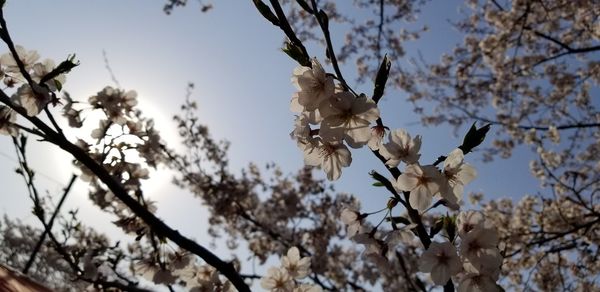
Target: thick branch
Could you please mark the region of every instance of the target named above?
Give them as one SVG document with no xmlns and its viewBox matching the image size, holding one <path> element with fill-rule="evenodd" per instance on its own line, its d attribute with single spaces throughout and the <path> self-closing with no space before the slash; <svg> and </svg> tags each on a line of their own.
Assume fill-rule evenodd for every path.
<svg viewBox="0 0 600 292">
<path fill-rule="evenodd" d="M 49 142 L 53 143 L 72 155 L 76 159 L 93 172 L 113 193 L 120 200 L 137 216 L 143 220 L 156 233 L 169 239 L 183 248 L 199 256 L 210 265 L 216 269 L 231 281 L 234 286 L 240 291 L 250 291 L 249 287 L 240 276 L 231 263 L 226 263 L 207 249 L 195 242 L 189 239 L 170 227 L 158 218 L 128 194 L 124 187 L 116 180 L 112 177 L 110 173 L 93 159 L 83 150 L 52 129 L 37 117 L 29 117 L 24 109 L 13 105 L 9 98 L 4 91 L 0 91 L 0 102 L 5 103 L 28 120 L 44 133 L 47 137 Z"/>
</svg>

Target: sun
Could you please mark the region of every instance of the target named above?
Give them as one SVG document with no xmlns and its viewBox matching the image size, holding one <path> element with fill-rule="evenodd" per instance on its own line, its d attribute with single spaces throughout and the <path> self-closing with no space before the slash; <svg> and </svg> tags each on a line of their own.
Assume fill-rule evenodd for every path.
<svg viewBox="0 0 600 292">
<path fill-rule="evenodd" d="M 154 129 L 158 131 L 162 142 L 167 144 L 168 149 L 181 150 L 180 141 L 175 123 L 171 117 L 172 113 L 164 110 L 167 106 L 161 104 L 157 99 L 150 96 L 142 90 L 137 90 L 138 96 L 137 95 L 138 104 L 134 107 L 141 112 L 141 117 L 147 119 L 151 119 L 154 125 Z M 174 173 L 162 165 L 155 168 L 149 167 L 144 159 L 139 155 L 135 149 L 128 149 L 120 152 L 115 150 L 108 153 L 105 162 L 111 159 L 122 159 L 129 163 L 139 164 L 149 171 L 148 179 L 141 180 L 144 195 L 148 198 L 156 198 L 167 191 Z M 104 114 L 96 110 L 89 110 L 83 112 L 83 117 L 85 117 L 84 126 L 78 129 L 70 128 L 65 125 L 64 129 L 71 142 L 75 142 L 80 138 L 89 143 L 95 143 L 95 141 L 91 136 L 91 132 L 98 127 L 100 120 L 104 118 Z M 138 137 L 124 133 L 120 126 L 110 127 L 107 132 L 113 139 L 112 143 L 117 144 L 121 143 L 131 145 L 138 145 L 143 142 Z M 79 173 L 64 155 L 53 155 L 54 164 L 61 173 Z"/>
</svg>

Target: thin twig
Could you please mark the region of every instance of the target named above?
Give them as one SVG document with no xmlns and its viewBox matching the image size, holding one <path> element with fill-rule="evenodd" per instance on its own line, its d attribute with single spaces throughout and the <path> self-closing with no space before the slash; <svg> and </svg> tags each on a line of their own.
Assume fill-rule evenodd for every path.
<svg viewBox="0 0 600 292">
<path fill-rule="evenodd" d="M 37 254 L 46 238 L 48 232 L 50 232 L 53 226 L 54 221 L 60 210 L 77 177 L 76 175 L 73 175 L 64 191 L 56 208 L 47 224 L 47 228 L 45 228 L 33 251 L 30 256 L 28 261 L 22 271 L 23 274 L 27 274 L 34 261 Z"/>
</svg>

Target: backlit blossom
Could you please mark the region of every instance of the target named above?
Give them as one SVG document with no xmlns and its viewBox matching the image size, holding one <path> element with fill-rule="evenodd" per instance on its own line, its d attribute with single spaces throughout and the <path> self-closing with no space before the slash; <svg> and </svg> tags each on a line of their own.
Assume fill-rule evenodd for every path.
<svg viewBox="0 0 600 292">
<path fill-rule="evenodd" d="M 323 168 L 329 180 L 337 180 L 341 175 L 341 169 L 350 165 L 352 160 L 350 151 L 348 149 L 343 143 L 337 142 L 317 141 L 317 145 L 305 145 L 307 146 L 304 150 L 305 164 L 313 166 L 319 166 Z"/>
<path fill-rule="evenodd" d="M 362 228 L 361 224 L 362 220 L 361 216 L 359 212 L 353 209 L 348 208 L 344 208 L 341 213 L 341 219 L 343 223 L 347 225 L 347 233 L 348 237 L 352 237 L 359 233 L 360 232 Z"/>
<path fill-rule="evenodd" d="M 290 133 L 290 137 L 295 140 L 302 141 L 306 140 L 307 139 L 311 136 L 310 133 L 310 127 L 307 115 L 303 114 L 301 114 L 297 116 L 294 122 L 294 128 L 292 132 Z"/>
<path fill-rule="evenodd" d="M 382 145 L 379 150 L 380 154 L 387 160 L 386 165 L 392 167 L 396 167 L 402 161 L 408 164 L 416 163 L 420 157 L 419 151 L 421 146 L 421 136 L 417 135 L 414 139 L 403 129 L 395 129 L 389 133 L 389 142 Z"/>
<path fill-rule="evenodd" d="M 560 143 L 560 135 L 556 127 L 557 126 L 549 126 L 548 129 L 547 136 L 552 142 L 553 143 L 557 144 Z"/>
<path fill-rule="evenodd" d="M 321 65 L 316 59 L 312 59 L 312 68 L 308 67 L 300 66 L 294 69 L 292 80 L 292 82 L 299 91 L 298 94 L 298 104 L 302 106 L 307 111 L 312 111 L 318 108 L 320 104 L 334 93 L 334 84 L 333 77 L 327 75 Z"/>
<path fill-rule="evenodd" d="M 438 285 L 443 285 L 454 275 L 460 272 L 462 268 L 460 260 L 456 252 L 456 249 L 452 243 L 446 241 L 445 243 L 432 242 L 428 249 L 422 255 L 419 262 L 419 270 L 422 272 L 431 273 L 431 277 L 434 283 Z"/>
<path fill-rule="evenodd" d="M 28 51 L 23 47 L 19 45 L 15 45 L 15 49 L 26 70 L 30 69 L 40 57 L 38 53 L 34 50 Z M 0 64 L 4 67 L 4 71 L 11 73 L 16 73 L 20 74 L 20 70 L 14 57 L 11 53 L 4 53 L 0 58 Z"/>
<path fill-rule="evenodd" d="M 11 98 L 12 101 L 17 105 L 23 108 L 27 111 L 27 116 L 34 116 L 40 113 L 52 99 L 47 89 L 36 84 L 33 85 L 34 91 L 29 84 L 23 84 Z"/>
<path fill-rule="evenodd" d="M 405 172 L 400 175 L 397 180 L 395 186 L 398 190 L 410 192 L 410 205 L 421 212 L 426 210 L 430 206 L 433 195 L 437 193 L 439 189 L 441 176 L 438 170 L 432 165 L 421 166 L 417 164 L 411 164 L 406 167 Z"/>
<path fill-rule="evenodd" d="M 261 280 L 261 287 L 270 291 L 275 292 L 288 292 L 293 290 L 294 286 L 294 282 L 292 277 L 288 273 L 285 269 L 276 268 L 272 267 L 268 269 L 267 273 Z"/>
<path fill-rule="evenodd" d="M 286 269 L 289 275 L 295 279 L 302 279 L 306 277 L 310 272 L 310 267 L 311 261 L 310 257 L 300 257 L 300 253 L 297 247 L 293 247 L 288 250 L 287 255 L 282 257 L 281 261 L 282 267 Z"/>
<path fill-rule="evenodd" d="M 375 102 L 365 96 L 355 97 L 353 93 L 345 91 L 341 91 L 333 95 L 325 105 L 319 108 L 320 113 L 324 119 L 321 123 L 320 136 L 330 140 L 338 140 L 334 136 L 338 133 L 337 129 L 342 128 L 344 134 L 343 138 L 351 148 L 360 148 L 367 143 L 371 137 L 371 133 L 370 124 L 379 118 L 379 111 Z"/>
<path fill-rule="evenodd" d="M 11 109 L 5 106 L 1 105 L 0 106 L 0 134 L 3 135 L 7 135 L 16 136 L 18 132 L 17 127 L 13 125 L 16 121 L 16 113 Z"/>
<path fill-rule="evenodd" d="M 387 233 L 384 240 L 385 243 L 388 247 L 390 249 L 394 248 L 397 245 L 403 243 L 407 243 L 414 239 L 415 235 L 409 230 L 417 226 L 416 224 L 411 224 L 401 228 L 395 229 Z"/>
<path fill-rule="evenodd" d="M 495 230 L 488 228 L 476 228 L 466 234 L 462 239 L 460 246 L 460 255 L 468 260 L 472 264 L 475 269 L 481 273 L 484 272 L 491 272 L 496 270 L 502 262 L 502 257 L 497 247 L 498 241 L 498 236 Z"/>
<path fill-rule="evenodd" d="M 450 202 L 455 204 L 462 199 L 464 191 L 464 185 L 472 181 L 476 176 L 476 170 L 471 166 L 465 163 L 464 162 L 464 156 L 461 149 L 454 149 L 447 157 L 444 162 L 443 175 L 447 183 L 440 189 L 441 196 Z"/>
<path fill-rule="evenodd" d="M 483 228 L 485 219 L 484 215 L 480 211 L 476 211 L 468 210 L 470 211 L 460 212 L 458 215 L 456 220 L 457 230 L 460 237 L 464 237 L 467 233 L 477 228 Z"/>
<path fill-rule="evenodd" d="M 296 113 L 300 113 L 308 118 L 308 122 L 311 124 L 315 125 L 319 124 L 322 120 L 323 119 L 318 109 L 317 109 L 310 111 L 306 111 L 304 107 L 298 102 L 298 92 L 295 92 L 292 97 L 292 99 L 290 105 L 290 109 L 291 111 Z"/>
<path fill-rule="evenodd" d="M 124 125 L 127 121 L 125 115 L 130 112 L 137 103 L 137 94 L 134 90 L 125 91 L 108 86 L 95 95 L 89 98 L 89 103 L 95 108 L 103 109 L 108 118 L 113 122 L 119 125 Z"/>
</svg>

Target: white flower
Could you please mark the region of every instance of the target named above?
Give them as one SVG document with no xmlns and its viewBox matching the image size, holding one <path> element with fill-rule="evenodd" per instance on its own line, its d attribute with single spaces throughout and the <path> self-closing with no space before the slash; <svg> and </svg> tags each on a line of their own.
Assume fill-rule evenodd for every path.
<svg viewBox="0 0 600 292">
<path fill-rule="evenodd" d="M 352 237 L 356 235 L 361 231 L 362 231 L 362 227 L 361 225 L 362 219 L 360 215 L 360 213 L 355 210 L 348 208 L 344 208 L 341 213 L 341 219 L 343 223 L 347 225 L 347 233 L 348 237 Z"/>
<path fill-rule="evenodd" d="M 318 108 L 320 104 L 334 93 L 334 84 L 333 77 L 328 76 L 320 64 L 316 59 L 311 59 L 312 68 L 308 67 L 300 66 L 294 69 L 292 80 L 292 82 L 299 91 L 298 94 L 298 103 L 307 111 L 312 111 Z"/>
<path fill-rule="evenodd" d="M 385 273 L 387 271 L 391 268 L 390 263 L 386 257 L 381 254 L 377 252 L 372 252 L 370 251 L 374 246 L 370 244 L 362 255 L 362 259 L 369 262 L 374 263 L 377 267 L 379 269 Z"/>
<path fill-rule="evenodd" d="M 421 212 L 426 210 L 430 206 L 433 195 L 437 193 L 439 189 L 441 175 L 437 169 L 432 165 L 422 166 L 415 164 L 411 164 L 406 167 L 405 172 L 398 177 L 395 186 L 398 190 L 411 192 L 409 201 L 411 206 Z"/>
<path fill-rule="evenodd" d="M 365 260 L 374 263 L 381 271 L 385 272 L 390 268 L 390 264 L 386 256 L 383 244 L 379 241 L 369 235 L 369 234 L 364 233 L 356 235 L 353 239 L 356 242 L 365 245 L 365 249 L 360 257 Z"/>
<path fill-rule="evenodd" d="M 352 92 L 343 91 L 335 94 L 329 99 L 329 102 L 325 103 L 318 109 L 323 119 L 319 133 L 320 136 L 327 140 L 338 140 L 336 137 L 339 128 L 343 129 L 343 138 L 351 148 L 360 148 L 367 143 L 371 137 L 370 124 L 379 118 L 379 111 L 375 102 L 363 95 L 356 98 Z"/>
<path fill-rule="evenodd" d="M 454 205 L 462 199 L 464 190 L 464 185 L 472 181 L 477 176 L 476 170 L 471 166 L 465 163 L 464 162 L 464 155 L 461 149 L 457 148 L 448 155 L 444 162 L 443 174 L 447 182 L 440 190 L 440 195 Z"/>
<path fill-rule="evenodd" d="M 498 241 L 498 237 L 495 230 L 488 228 L 476 228 L 466 234 L 462 239 L 460 246 L 460 252 L 461 256 L 467 259 L 479 273 L 493 273 L 501 264 L 503 259 L 497 247 Z"/>
<path fill-rule="evenodd" d="M 458 286 L 458 292 L 498 292 L 503 291 L 495 282 L 491 277 L 485 275 L 473 274 L 468 274 L 460 279 Z"/>
<path fill-rule="evenodd" d="M 389 142 L 382 145 L 379 150 L 380 154 L 387 160 L 386 165 L 393 167 L 397 167 L 401 160 L 408 164 L 416 163 L 420 157 L 419 151 L 421 146 L 421 136 L 417 135 L 414 139 L 403 129 L 395 129 L 389 133 Z"/>
<path fill-rule="evenodd" d="M 300 257 L 299 251 L 297 247 L 293 247 L 288 250 L 287 255 L 282 257 L 281 261 L 282 267 L 286 269 L 289 275 L 295 279 L 302 279 L 306 277 L 310 273 L 310 269 L 311 261 L 310 257 Z"/>
<path fill-rule="evenodd" d="M 556 127 L 557 126 L 549 126 L 548 129 L 547 136 L 552 142 L 556 144 L 560 143 L 560 135 Z"/>
<path fill-rule="evenodd" d="M 310 132 L 310 128 L 308 118 L 305 114 L 303 114 L 296 116 L 294 123 L 294 130 L 290 133 L 290 137 L 295 140 L 299 141 L 303 141 L 308 139 L 311 137 Z"/>
<path fill-rule="evenodd" d="M 305 144 L 304 152 L 305 164 L 313 166 L 321 166 L 327 175 L 328 180 L 337 180 L 341 175 L 341 169 L 350 165 L 352 160 L 350 151 L 348 149 L 342 142 L 329 142 L 320 140 L 315 143 Z"/>
<path fill-rule="evenodd" d="M 40 57 L 36 50 L 28 51 L 21 46 L 16 44 L 15 49 L 26 70 L 29 70 Z M 4 71 L 7 72 L 20 74 L 20 70 L 15 59 L 11 53 L 4 53 L 0 58 L 0 64 L 5 67 Z"/>
<path fill-rule="evenodd" d="M 0 134 L 4 135 L 8 135 L 15 136 L 18 134 L 18 130 L 16 126 L 14 124 L 16 121 L 16 114 L 13 110 L 8 107 L 1 105 L 0 106 Z"/>
<path fill-rule="evenodd" d="M 216 269 L 211 266 L 205 265 L 198 267 L 195 273 L 195 279 L 196 283 L 200 284 L 203 286 L 214 286 L 215 283 L 220 283 L 219 276 L 219 274 Z"/>
<path fill-rule="evenodd" d="M 470 210 L 465 212 L 460 212 L 457 217 L 456 222 L 459 236 L 462 238 L 469 232 L 474 229 L 479 228 L 483 228 L 484 226 L 485 218 L 483 214 L 479 211 L 474 211 Z"/>
<path fill-rule="evenodd" d="M 415 224 L 411 224 L 400 228 L 396 229 L 389 232 L 385 237 L 384 241 L 390 250 L 400 243 L 408 243 L 416 236 L 409 230 L 417 226 Z"/>
<path fill-rule="evenodd" d="M 275 292 L 287 292 L 292 291 L 294 287 L 294 283 L 293 278 L 289 275 L 285 269 L 281 269 L 272 267 L 267 270 L 267 275 L 261 279 L 261 287 L 269 290 Z"/>
<path fill-rule="evenodd" d="M 96 94 L 97 95 L 89 97 L 89 103 L 95 108 L 99 108 L 103 109 L 109 119 L 113 122 L 119 125 L 125 125 L 127 121 L 125 114 L 129 113 L 137 103 L 137 93 L 132 90 L 125 92 L 125 91 L 107 86 L 101 91 Z"/>
<path fill-rule="evenodd" d="M 11 98 L 13 102 L 26 110 L 28 116 L 34 116 L 40 113 L 46 106 L 51 100 L 50 94 L 47 89 L 36 84 L 33 85 L 33 90 L 29 84 L 23 84 Z"/>
<path fill-rule="evenodd" d="M 428 249 L 422 254 L 419 265 L 419 270 L 422 272 L 429 272 L 434 283 L 438 285 L 443 285 L 454 275 L 460 272 L 462 268 L 460 260 L 456 253 L 455 247 L 449 242 L 440 243 L 436 242 L 432 242 Z"/>
<path fill-rule="evenodd" d="M 298 99 L 299 97 L 297 92 L 293 94 L 290 106 L 290 109 L 292 112 L 301 113 L 307 117 L 309 123 L 315 125 L 319 124 L 322 120 L 322 118 L 318 109 L 316 109 L 312 111 L 306 111 L 304 107 L 299 103 Z"/>
</svg>

